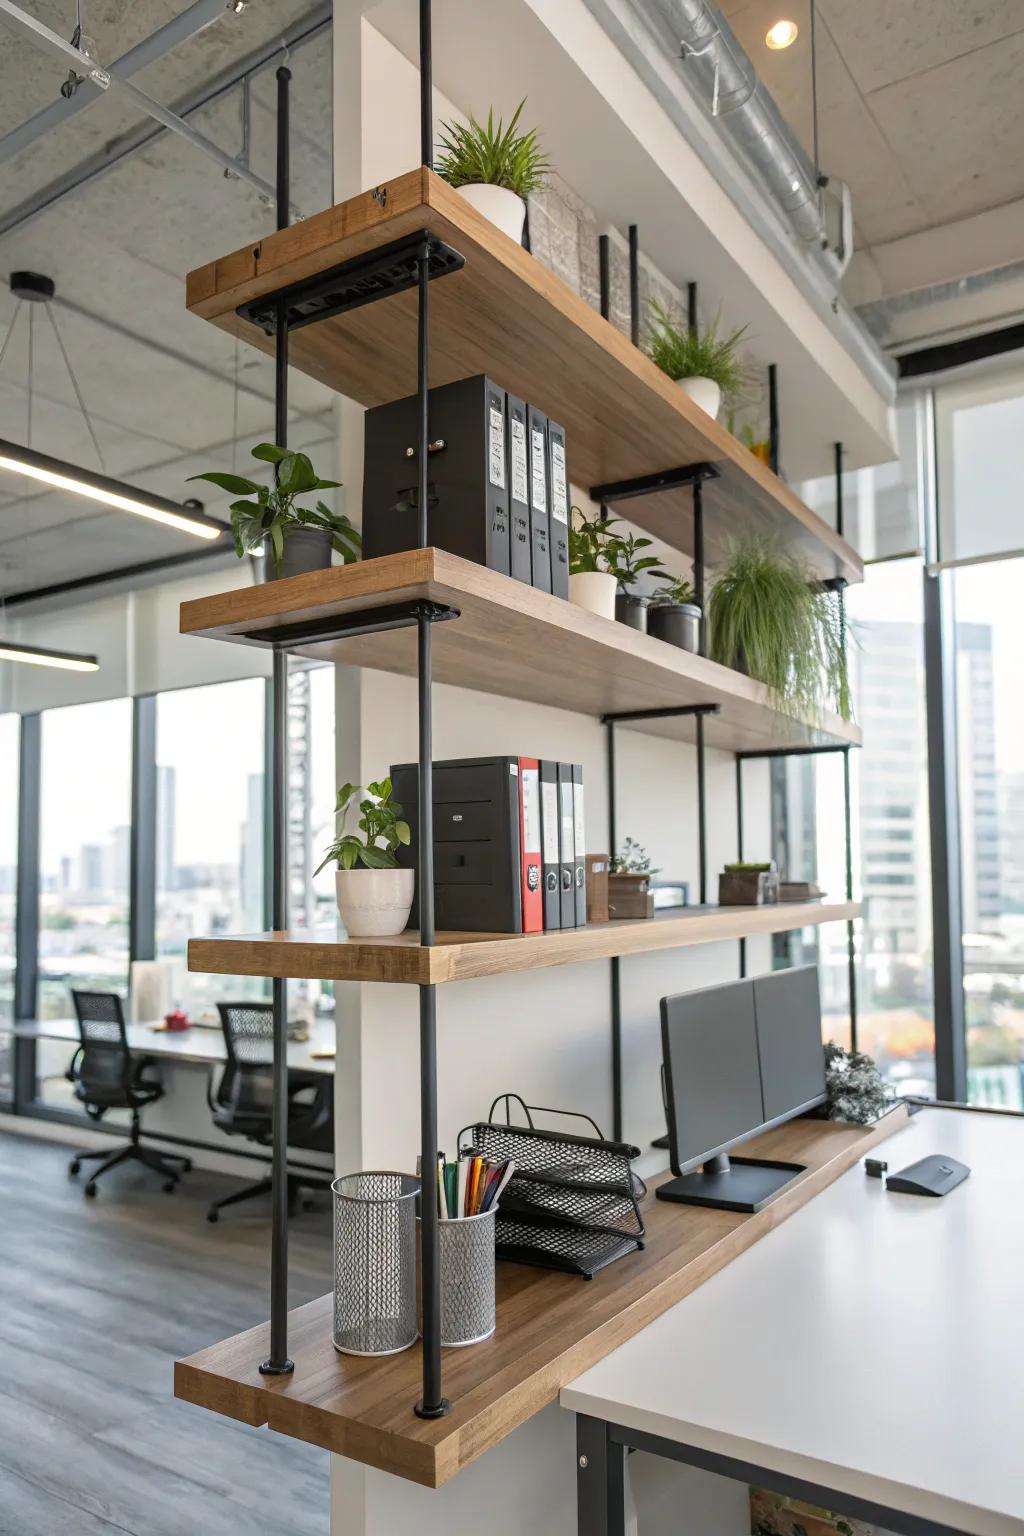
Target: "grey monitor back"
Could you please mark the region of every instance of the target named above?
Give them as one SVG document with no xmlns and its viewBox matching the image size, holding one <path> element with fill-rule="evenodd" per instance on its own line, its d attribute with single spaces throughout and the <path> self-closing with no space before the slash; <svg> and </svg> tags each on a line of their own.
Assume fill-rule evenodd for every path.
<svg viewBox="0 0 1024 1536">
<path fill-rule="evenodd" d="M 821 1033 L 821 1013 L 818 971 L 814 965 L 782 970 L 753 979 L 753 988 L 763 1096 L 763 1120 L 769 1124 L 807 1110 L 825 1101 L 825 1072 Z"/>
<path fill-rule="evenodd" d="M 763 1106 L 756 1029 L 753 982 L 743 980 L 661 999 L 663 1048 L 672 1168 L 677 1175 L 752 1134 L 763 1122 Z"/>
</svg>

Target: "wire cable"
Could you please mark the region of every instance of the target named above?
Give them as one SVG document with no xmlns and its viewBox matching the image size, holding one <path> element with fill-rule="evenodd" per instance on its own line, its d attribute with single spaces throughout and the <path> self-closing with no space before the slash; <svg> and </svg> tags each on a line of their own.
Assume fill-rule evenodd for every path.
<svg viewBox="0 0 1024 1536">
<path fill-rule="evenodd" d="M 107 474 L 107 468 L 99 441 L 86 405 L 72 364 L 57 324 L 55 315 L 51 306 L 47 304 L 46 311 L 65 364 L 79 407 L 86 424 L 102 471 Z"/>
</svg>

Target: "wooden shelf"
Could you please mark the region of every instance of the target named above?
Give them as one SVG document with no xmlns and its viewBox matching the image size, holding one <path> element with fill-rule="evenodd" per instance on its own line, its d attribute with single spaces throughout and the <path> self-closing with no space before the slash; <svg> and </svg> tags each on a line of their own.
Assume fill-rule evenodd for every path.
<svg viewBox="0 0 1024 1536">
<path fill-rule="evenodd" d="M 332 637 L 323 630 L 359 614 L 423 598 L 458 609 L 460 617 L 433 626 L 433 680 L 593 715 L 695 704 L 719 704 L 721 713 L 706 720 L 706 744 L 731 751 L 802 745 L 860 744 L 860 729 L 828 714 L 813 724 L 795 721 L 773 709 L 765 686 L 741 674 L 441 550 L 424 549 L 298 576 L 185 602 L 181 608 L 181 633 L 266 645 L 287 635 L 289 650 L 307 656 L 410 675 L 416 672 L 416 630 L 410 627 L 372 635 Z M 693 740 L 695 725 L 692 716 L 640 722 L 636 729 L 678 740 Z"/>
<path fill-rule="evenodd" d="M 199 973 L 370 982 L 437 984 L 607 958 L 769 934 L 855 918 L 862 912 L 859 903 L 817 901 L 748 907 L 693 907 L 644 919 L 595 923 L 581 929 L 529 934 L 508 934 L 440 932 L 435 946 L 423 947 L 414 929 L 394 937 L 341 940 L 329 933 L 274 933 L 190 939 L 188 946 L 188 970 Z"/>
<path fill-rule="evenodd" d="M 274 339 L 236 314 L 238 306 L 328 271 L 347 260 L 425 228 L 447 242 L 465 258 L 465 267 L 432 283 L 430 302 L 430 381 L 433 386 L 481 372 L 535 404 L 566 427 L 572 481 L 585 489 L 698 463 L 712 463 L 721 476 L 705 484 L 705 551 L 712 568 L 730 537 L 747 530 L 776 533 L 802 553 L 819 576 L 861 581 L 864 567 L 856 552 L 722 426 L 705 414 L 635 346 L 564 283 L 469 206 L 464 198 L 422 167 L 190 273 L 186 287 L 189 310 L 269 353 Z M 368 407 L 409 394 L 416 388 L 416 293 L 411 290 L 290 331 L 289 363 Z M 692 555 L 691 494 L 680 490 L 627 502 L 623 513 L 676 548 Z"/>
<path fill-rule="evenodd" d="M 444 1351 L 445 1384 L 452 1411 L 441 1420 L 420 1421 L 412 1410 L 421 1388 L 421 1356 L 418 1347 L 384 1359 L 339 1355 L 331 1344 L 332 1296 L 326 1296 L 290 1314 L 288 1340 L 296 1371 L 289 1377 L 261 1377 L 257 1366 L 268 1354 L 269 1326 L 255 1328 L 175 1363 L 175 1396 L 252 1425 L 261 1425 L 430 1487 L 440 1486 L 552 1400 L 563 1387 L 696 1288 L 855 1164 L 870 1148 L 907 1125 L 907 1111 L 901 1104 L 870 1128 L 799 1119 L 755 1139 L 744 1153 L 802 1163 L 807 1171 L 760 1212 L 751 1215 L 645 1200 L 646 1247 L 598 1273 L 591 1281 L 524 1266 L 498 1264 L 498 1322 L 495 1336 L 474 1347 Z"/>
</svg>

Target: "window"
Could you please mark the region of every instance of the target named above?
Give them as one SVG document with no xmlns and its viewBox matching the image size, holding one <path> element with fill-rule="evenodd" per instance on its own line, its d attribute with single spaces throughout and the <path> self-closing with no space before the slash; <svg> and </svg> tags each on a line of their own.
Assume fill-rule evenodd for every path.
<svg viewBox="0 0 1024 1536">
<path fill-rule="evenodd" d="M 311 666 L 292 663 L 289 679 L 290 828 L 289 838 L 290 924 L 297 929 L 336 924 L 334 865 L 315 873 L 334 834 L 336 787 L 335 764 L 335 682 L 333 666 Z M 320 1012 L 333 1010 L 334 984 L 313 980 L 292 983 L 293 994 L 301 1006 Z"/>
<path fill-rule="evenodd" d="M 131 703 L 126 698 L 48 710 L 42 714 L 41 819 L 38 1013 L 47 1019 L 71 1014 L 71 986 L 127 992 L 129 959 L 129 881 L 131 781 Z"/>
<path fill-rule="evenodd" d="M 3 1031 L 13 1018 L 15 955 L 15 935 L 19 761 L 19 716 L 5 713 L 0 718 L 0 782 L 5 788 L 0 800 L 0 1100 L 10 1100 L 13 1092 L 11 1046 L 11 1036 Z"/>
<path fill-rule="evenodd" d="M 172 963 L 172 999 L 196 1015 L 212 1011 L 216 999 L 266 996 L 268 988 L 263 978 L 236 978 L 187 972 L 185 956 L 188 938 L 200 935 L 257 932 L 264 930 L 264 750 L 265 684 L 260 678 L 166 692 L 157 698 L 156 954 Z"/>
</svg>

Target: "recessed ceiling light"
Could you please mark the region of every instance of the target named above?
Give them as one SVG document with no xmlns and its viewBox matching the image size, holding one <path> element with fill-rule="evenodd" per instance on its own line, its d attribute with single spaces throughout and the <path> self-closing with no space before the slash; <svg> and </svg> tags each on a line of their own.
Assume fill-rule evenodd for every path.
<svg viewBox="0 0 1024 1536">
<path fill-rule="evenodd" d="M 796 39 L 798 35 L 798 27 L 796 23 L 788 19 L 781 19 L 770 27 L 765 37 L 766 46 L 774 51 L 782 50 L 790 46 Z"/>
</svg>

